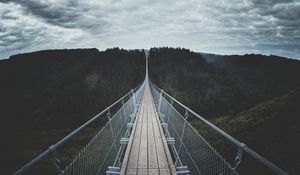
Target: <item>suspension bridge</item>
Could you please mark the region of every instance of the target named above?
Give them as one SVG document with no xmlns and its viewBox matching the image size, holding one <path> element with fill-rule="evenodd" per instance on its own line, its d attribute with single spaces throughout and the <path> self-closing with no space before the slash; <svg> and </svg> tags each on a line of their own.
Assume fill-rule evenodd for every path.
<svg viewBox="0 0 300 175">
<path fill-rule="evenodd" d="M 45 151 L 14 173 L 15 175 L 24 174 L 48 174 L 71 175 L 100 175 L 104 174 L 111 175 L 145 175 L 173 175 L 177 174 L 184 175 L 194 174 L 205 175 L 220 175 L 253 174 L 246 171 L 241 173 L 242 158 L 247 156 L 256 161 L 258 165 L 264 167 L 270 174 L 287 174 L 286 172 L 251 149 L 205 119 L 178 101 L 151 82 L 148 77 L 148 56 L 146 53 L 146 73 L 145 80 L 137 87 L 129 92 L 103 111 L 99 113 L 88 121 L 55 144 L 46 149 Z M 208 134 L 203 134 L 198 130 L 194 128 L 191 122 L 196 120 L 210 131 L 223 139 L 225 145 L 231 145 L 233 152 L 231 150 L 224 156 L 209 142 L 210 138 L 204 138 Z M 75 146 L 69 143 L 73 141 L 78 144 L 76 137 L 81 137 L 88 133 L 93 133 L 83 145 L 77 145 L 75 151 L 70 151 Z M 106 124 L 99 126 L 99 120 L 106 117 Z M 233 155 L 233 161 L 228 160 L 228 154 Z M 249 162 L 245 160 L 245 168 Z M 91 130 L 95 132 L 87 132 L 84 130 Z M 255 174 L 263 174 L 260 171 Z"/>
</svg>

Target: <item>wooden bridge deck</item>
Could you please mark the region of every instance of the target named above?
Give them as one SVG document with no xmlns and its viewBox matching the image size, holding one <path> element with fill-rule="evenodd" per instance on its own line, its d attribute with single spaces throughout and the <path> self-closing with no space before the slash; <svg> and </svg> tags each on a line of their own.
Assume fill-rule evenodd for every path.
<svg viewBox="0 0 300 175">
<path fill-rule="evenodd" d="M 146 78 L 145 90 L 141 102 L 137 117 L 135 121 L 133 129 L 128 146 L 126 150 L 121 170 L 121 174 L 134 175 L 136 174 L 141 175 L 170 175 L 176 174 L 176 170 L 172 160 L 160 122 L 156 111 L 154 107 L 153 101 L 148 82 Z"/>
</svg>

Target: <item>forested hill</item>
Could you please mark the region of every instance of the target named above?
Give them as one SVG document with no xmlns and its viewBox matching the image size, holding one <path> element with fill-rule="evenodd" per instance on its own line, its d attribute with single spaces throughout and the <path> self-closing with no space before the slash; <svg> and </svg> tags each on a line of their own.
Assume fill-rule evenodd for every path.
<svg viewBox="0 0 300 175">
<path fill-rule="evenodd" d="M 21 116 L 31 117 L 37 121 L 35 128 L 39 127 L 44 129 L 46 128 L 61 127 L 67 119 L 69 128 L 79 124 L 92 114 L 102 109 L 122 95 L 142 82 L 144 75 L 144 53 L 136 50 L 132 51 L 121 50 L 116 48 L 100 52 L 96 49 L 53 50 L 43 51 L 12 56 L 7 60 L 0 61 L 0 86 L 2 95 L 1 102 L 1 107 L 5 106 L 7 116 L 14 121 L 18 121 L 22 120 L 22 125 L 17 127 L 31 128 L 36 123 Z"/>
<path fill-rule="evenodd" d="M 100 52 L 96 49 L 48 50 L 11 56 L 8 60 L 0 60 L 0 114 L 1 132 L 4 136 L 1 141 L 1 146 L 4 146 L 0 165 L 3 174 L 10 174 L 21 165 L 27 162 L 51 144 L 55 143 L 73 128 L 77 127 L 94 115 L 104 109 L 113 102 L 135 87 L 144 80 L 145 64 L 145 55 L 143 51 L 135 50 L 124 50 L 116 48 Z"/>
<path fill-rule="evenodd" d="M 150 50 L 149 66 L 150 78 L 155 83 L 166 91 L 174 96 L 192 109 L 206 116 L 211 117 L 226 114 L 233 114 L 249 107 L 253 102 L 251 95 L 244 91 L 243 83 L 236 78 L 232 76 L 226 71 L 206 62 L 201 55 L 190 51 L 186 49 L 162 48 L 154 48 Z"/>
<path fill-rule="evenodd" d="M 210 55 L 192 52 L 186 49 L 162 48 L 154 48 L 150 50 L 149 67 L 150 79 L 159 86 L 179 100 L 227 132 L 253 148 L 259 153 L 275 163 L 291 174 L 297 174 L 300 170 L 298 158 L 299 156 L 298 144 L 300 119 L 299 103 L 300 99 L 299 93 L 300 83 L 300 61 L 273 56 L 255 55 L 233 56 L 228 56 Z M 200 133 L 207 133 L 200 122 L 196 121 L 192 121 L 193 125 L 198 128 Z M 212 140 L 216 147 L 223 151 L 224 143 Z M 246 167 L 248 174 L 251 174 L 251 167 Z M 254 166 L 253 169 L 258 168 Z"/>
<path fill-rule="evenodd" d="M 221 68 L 225 70 L 238 79 L 246 84 L 249 90 L 253 91 L 253 93 L 261 95 L 262 98 L 271 98 L 275 96 L 283 95 L 290 90 L 300 86 L 300 78 L 297 78 L 297 75 L 300 75 L 300 61 L 298 60 L 289 59 L 272 55 L 268 56 L 254 54 L 240 55 L 232 55 L 226 56 L 207 54 L 202 54 L 203 58 L 217 67 Z"/>
<path fill-rule="evenodd" d="M 149 66 L 151 80 L 182 101 L 193 109 L 208 117 L 215 117 L 221 115 L 235 114 L 249 108 L 262 101 L 283 95 L 300 86 L 300 79 L 296 77 L 300 74 L 300 61 L 273 56 L 255 55 L 233 56 L 224 56 L 196 53 L 186 49 L 162 48 L 152 48 L 150 51 Z"/>
<path fill-rule="evenodd" d="M 247 144 L 255 150 L 264 155 L 268 159 L 280 166 L 291 174 L 296 174 L 300 171 L 299 160 L 299 152 L 300 142 L 296 139 L 300 137 L 300 110 L 299 106 L 300 102 L 300 87 L 282 96 L 271 99 L 258 104 L 255 106 L 234 116 L 219 117 L 214 121 L 216 125 L 223 129 L 233 136 Z M 251 175 L 251 172 L 247 173 Z"/>
</svg>

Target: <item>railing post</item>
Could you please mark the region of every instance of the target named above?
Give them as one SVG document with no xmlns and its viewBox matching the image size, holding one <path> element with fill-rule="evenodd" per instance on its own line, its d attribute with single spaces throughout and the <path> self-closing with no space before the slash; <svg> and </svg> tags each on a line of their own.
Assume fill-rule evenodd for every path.
<svg viewBox="0 0 300 175">
<path fill-rule="evenodd" d="M 58 154 L 57 149 L 53 149 L 53 145 L 48 148 L 52 153 L 53 155 L 53 157 L 52 161 L 54 166 L 55 166 L 57 170 L 59 175 L 63 175 L 64 173 L 64 172 L 61 168 L 60 166 L 61 162 L 59 159 L 59 155 Z"/>
<path fill-rule="evenodd" d="M 180 144 L 178 150 L 178 154 L 180 154 L 180 152 L 183 142 L 182 140 L 184 135 L 186 125 L 187 121 L 187 119 L 189 116 L 188 112 L 186 109 L 185 116 L 183 126 L 180 140 Z"/>
<path fill-rule="evenodd" d="M 167 123 L 169 126 L 170 122 L 171 112 L 173 104 L 174 103 L 172 99 L 171 100 L 168 113 L 167 119 L 168 121 Z"/>
<path fill-rule="evenodd" d="M 161 105 L 162 101 L 162 97 L 163 91 L 162 89 L 160 92 L 158 106 L 158 113 L 160 113 Z"/>
<path fill-rule="evenodd" d="M 137 106 L 136 98 L 133 88 L 131 91 L 132 95 L 132 99 L 134 107 L 134 113 L 133 111 L 134 115 L 137 109 L 137 107 L 136 104 Z"/>
<path fill-rule="evenodd" d="M 109 122 L 110 127 L 113 140 L 112 144 L 114 144 L 115 150 L 116 148 L 115 152 L 116 150 L 116 155 L 118 151 L 116 145 L 114 143 L 115 143 L 116 139 L 116 136 L 115 136 L 113 127 L 111 121 L 111 116 L 110 109 L 109 107 L 107 114 L 107 116 L 109 120 L 108 122 Z"/>
<path fill-rule="evenodd" d="M 118 167 L 121 163 L 121 157 L 120 155 L 123 149 L 123 145 L 122 144 L 118 152 L 117 157 L 115 161 L 113 166 L 116 167 L 116 164 L 118 164 Z M 127 113 L 125 102 L 123 98 L 122 103 L 123 113 L 124 117 L 124 121 L 127 125 L 128 122 Z"/>
<path fill-rule="evenodd" d="M 127 121 L 127 117 L 126 112 L 127 114 L 125 103 L 123 98 L 121 102 L 122 103 L 123 113 L 124 121 Z"/>
<path fill-rule="evenodd" d="M 247 146 L 243 143 L 241 143 L 238 147 L 237 155 L 236 156 L 235 160 L 235 164 L 233 168 L 231 169 L 233 169 L 233 173 L 234 173 L 238 172 L 236 171 L 238 167 L 242 160 L 242 156 L 244 147 L 245 147 Z"/>
</svg>

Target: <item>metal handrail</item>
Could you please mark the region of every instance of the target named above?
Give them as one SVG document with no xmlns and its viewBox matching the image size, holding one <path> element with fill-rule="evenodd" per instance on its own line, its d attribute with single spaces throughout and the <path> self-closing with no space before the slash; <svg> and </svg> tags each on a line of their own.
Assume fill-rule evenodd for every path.
<svg viewBox="0 0 300 175">
<path fill-rule="evenodd" d="M 227 133 L 201 116 L 186 106 L 184 105 L 173 97 L 161 89 L 149 80 L 150 84 L 160 92 L 175 102 L 181 106 L 186 110 L 195 116 L 203 122 L 208 126 L 226 138 L 241 149 L 246 152 L 265 165 L 271 169 L 271 170 L 280 175 L 288 175 L 288 173 L 283 170 L 270 161 L 266 159 L 243 143 L 239 141 Z"/>
<path fill-rule="evenodd" d="M 108 107 L 93 117 L 85 123 L 79 127 L 63 138 L 56 143 L 48 147 L 47 149 L 32 160 L 26 164 L 13 174 L 14 175 L 18 175 L 23 173 L 40 161 L 42 160 L 51 153 L 52 153 L 58 148 L 73 137 L 75 135 L 85 128 L 90 124 L 96 120 L 102 115 L 107 112 L 114 106 L 128 96 L 133 92 L 134 92 L 140 87 L 141 87 L 144 82 L 142 83 L 141 83 L 135 88 L 130 91 L 122 97 L 116 101 Z"/>
</svg>

